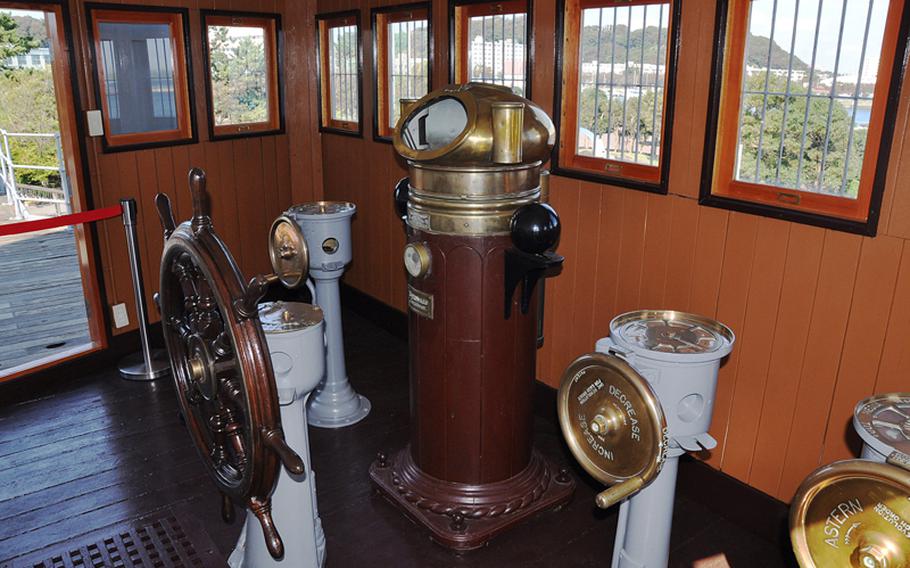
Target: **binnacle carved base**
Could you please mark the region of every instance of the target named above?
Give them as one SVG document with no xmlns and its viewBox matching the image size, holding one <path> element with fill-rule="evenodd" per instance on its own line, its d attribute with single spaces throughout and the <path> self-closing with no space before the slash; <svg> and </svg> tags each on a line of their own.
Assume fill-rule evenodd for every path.
<svg viewBox="0 0 910 568">
<path fill-rule="evenodd" d="M 498 534 L 538 513 L 559 507 L 568 502 L 575 490 L 575 483 L 564 468 L 558 468 L 537 452 L 533 451 L 529 465 L 519 474 L 503 481 L 484 484 L 469 484 L 449 482 L 430 476 L 419 469 L 412 459 L 410 448 L 406 447 L 390 458 L 382 454 L 370 465 L 370 476 L 379 493 L 405 512 L 411 519 L 430 530 L 432 538 L 443 546 L 462 551 L 481 547 Z"/>
</svg>

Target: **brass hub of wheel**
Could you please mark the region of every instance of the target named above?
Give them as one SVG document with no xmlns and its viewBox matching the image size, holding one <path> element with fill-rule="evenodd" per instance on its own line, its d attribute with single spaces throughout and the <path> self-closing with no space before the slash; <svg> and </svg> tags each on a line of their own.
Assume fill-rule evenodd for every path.
<svg viewBox="0 0 910 568">
<path fill-rule="evenodd" d="M 192 334 L 187 341 L 187 348 L 188 356 L 185 360 L 188 374 L 198 393 L 207 401 L 211 401 L 215 399 L 218 389 L 217 378 L 214 368 L 214 359 L 207 344 L 199 334 Z"/>
</svg>

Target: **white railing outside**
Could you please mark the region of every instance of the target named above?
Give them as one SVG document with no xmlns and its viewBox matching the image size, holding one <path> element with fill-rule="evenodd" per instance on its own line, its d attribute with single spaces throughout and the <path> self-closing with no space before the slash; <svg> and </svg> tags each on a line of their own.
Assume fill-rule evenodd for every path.
<svg viewBox="0 0 910 568">
<path fill-rule="evenodd" d="M 31 218 L 27 203 L 48 203 L 54 205 L 57 215 L 71 213 L 71 191 L 65 168 L 60 133 L 12 133 L 0 128 L 0 188 L 5 190 L 7 204 L 13 208 L 14 218 L 18 220 Z M 52 166 L 13 163 L 9 142 L 10 138 L 51 138 L 55 140 L 57 165 Z M 17 183 L 15 174 L 17 170 L 57 171 L 60 178 L 61 188 L 53 188 Z"/>
</svg>

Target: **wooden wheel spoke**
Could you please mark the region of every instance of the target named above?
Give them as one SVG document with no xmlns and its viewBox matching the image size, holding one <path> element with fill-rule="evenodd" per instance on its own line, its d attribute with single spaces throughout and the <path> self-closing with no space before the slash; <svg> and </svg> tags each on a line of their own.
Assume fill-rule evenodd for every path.
<svg viewBox="0 0 910 568">
<path fill-rule="evenodd" d="M 219 357 L 226 357 L 234 355 L 234 350 L 232 342 L 229 335 L 226 331 L 222 331 L 214 340 L 212 346 L 213 352 Z"/>
</svg>

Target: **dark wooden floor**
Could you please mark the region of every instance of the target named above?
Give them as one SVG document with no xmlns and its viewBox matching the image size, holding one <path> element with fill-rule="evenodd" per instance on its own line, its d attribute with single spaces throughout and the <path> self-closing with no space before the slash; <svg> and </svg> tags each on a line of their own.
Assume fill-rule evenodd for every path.
<svg viewBox="0 0 910 568">
<path fill-rule="evenodd" d="M 89 376 L 62 377 L 64 385 L 42 392 L 23 393 L 22 387 L 0 389 L 0 561 L 31 558 L 103 536 L 125 522 L 167 511 L 184 523 L 203 527 L 217 548 L 211 554 L 217 566 L 230 553 L 241 524 L 225 525 L 218 514 L 218 498 L 178 419 L 175 397 L 169 380 L 148 384 L 123 382 L 113 370 Z M 567 508 L 541 516 L 496 539 L 487 548 L 457 556 L 429 541 L 426 535 L 372 491 L 366 470 L 377 451 L 399 448 L 408 435 L 407 344 L 351 313 L 344 313 L 349 373 L 357 390 L 370 398 L 374 407 L 369 417 L 358 425 L 340 430 L 311 430 L 320 512 L 327 535 L 328 566 L 436 567 L 451 566 L 606 566 L 609 561 L 617 513 L 596 510 L 592 502 L 598 486 L 573 466 L 551 416 L 539 416 L 535 424 L 537 446 L 548 455 L 571 465 L 579 487 L 575 497 Z M 791 566 L 789 558 L 776 547 L 718 515 L 685 494 L 676 503 L 671 566 L 691 566 L 699 560 L 723 555 L 733 568 Z"/>
</svg>

